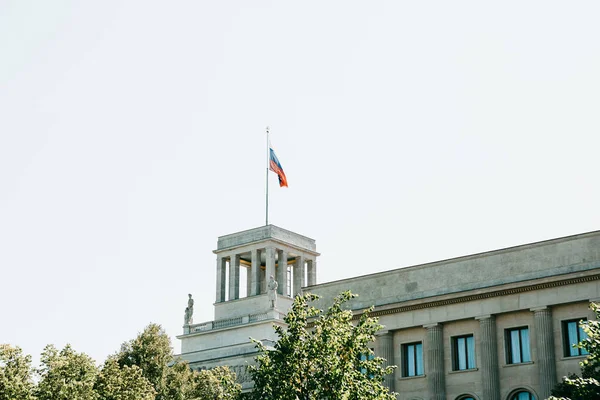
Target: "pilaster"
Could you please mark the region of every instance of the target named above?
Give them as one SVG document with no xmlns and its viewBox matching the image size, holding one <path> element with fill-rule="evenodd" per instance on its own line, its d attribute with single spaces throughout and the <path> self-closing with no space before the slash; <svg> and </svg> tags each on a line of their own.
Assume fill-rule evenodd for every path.
<svg viewBox="0 0 600 400">
<path fill-rule="evenodd" d="M 535 329 L 538 369 L 540 386 L 540 390 L 539 394 L 542 399 L 546 399 L 551 395 L 551 391 L 557 382 L 556 373 L 556 362 L 555 358 L 552 313 L 549 307 L 532 308 L 531 310 L 534 314 L 534 323 Z"/>
<path fill-rule="evenodd" d="M 316 285 L 317 281 L 317 270 L 316 272 L 317 264 L 316 259 L 311 259 L 307 260 L 307 285 L 309 286 Z"/>
<path fill-rule="evenodd" d="M 267 282 L 272 274 L 274 278 L 276 274 L 275 267 L 275 248 L 273 247 L 267 247 L 265 248 L 266 258 L 266 272 L 265 277 Z M 265 283 L 265 290 L 266 288 L 266 281 Z"/>
<path fill-rule="evenodd" d="M 216 302 L 224 302 L 226 297 L 226 259 L 221 256 L 217 256 L 216 275 Z"/>
<path fill-rule="evenodd" d="M 433 400 L 446 400 L 445 384 L 444 363 L 443 325 L 439 324 L 432 324 L 423 326 L 427 329 L 426 345 L 427 359 L 427 379 L 428 399 Z"/>
<path fill-rule="evenodd" d="M 481 351 L 481 367 L 482 375 L 483 399 L 490 400 L 500 400 L 499 367 L 498 361 L 497 338 L 495 316 L 491 315 L 477 317 L 480 323 Z"/>
<path fill-rule="evenodd" d="M 283 250 L 278 250 L 278 258 L 277 275 L 276 279 L 278 283 L 278 287 L 277 292 L 281 295 L 287 294 L 285 289 L 287 286 L 287 251 Z"/>
<path fill-rule="evenodd" d="M 386 367 L 394 365 L 394 352 L 393 337 L 393 333 L 389 331 L 385 331 L 380 333 L 377 337 L 378 347 L 377 345 L 378 353 L 376 355 L 385 359 L 384 366 Z M 384 379 L 384 384 L 391 392 L 395 391 L 394 377 L 394 373 L 386 375 Z"/>
<path fill-rule="evenodd" d="M 293 296 L 297 296 L 297 295 L 301 294 L 301 289 L 305 284 L 304 280 L 305 272 L 305 259 L 301 256 L 297 256 L 295 264 L 293 270 Z"/>
<path fill-rule="evenodd" d="M 261 254 L 259 249 L 252 249 L 251 252 L 251 261 L 250 276 L 247 278 L 250 283 L 250 288 L 249 295 L 252 296 L 260 294 L 260 268 L 261 260 L 260 256 Z"/>
<path fill-rule="evenodd" d="M 229 270 L 229 300 L 239 299 L 239 290 L 240 272 L 239 268 L 240 268 L 239 262 L 240 260 L 240 256 L 236 254 L 232 254 L 230 257 Z"/>
</svg>

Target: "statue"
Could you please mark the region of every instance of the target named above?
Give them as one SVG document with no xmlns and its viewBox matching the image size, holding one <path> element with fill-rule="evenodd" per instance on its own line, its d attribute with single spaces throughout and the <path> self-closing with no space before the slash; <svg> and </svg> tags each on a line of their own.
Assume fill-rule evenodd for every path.
<svg viewBox="0 0 600 400">
<path fill-rule="evenodd" d="M 191 294 L 188 294 L 189 298 L 188 301 L 188 305 L 185 310 L 184 325 L 189 325 L 193 324 L 193 311 L 194 301 Z"/>
<path fill-rule="evenodd" d="M 271 275 L 267 286 L 268 290 L 268 296 L 270 303 L 270 307 L 272 308 L 276 308 L 278 282 L 274 280 L 274 279 L 273 275 Z"/>
</svg>

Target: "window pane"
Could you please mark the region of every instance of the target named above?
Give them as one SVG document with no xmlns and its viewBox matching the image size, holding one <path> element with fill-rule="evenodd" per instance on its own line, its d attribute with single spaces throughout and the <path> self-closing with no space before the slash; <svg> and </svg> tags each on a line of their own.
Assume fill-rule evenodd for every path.
<svg viewBox="0 0 600 400">
<path fill-rule="evenodd" d="M 535 397 L 528 392 L 519 392 L 515 396 L 514 395 L 512 399 L 517 400 L 535 400 Z"/>
<path fill-rule="evenodd" d="M 418 375 L 422 375 L 424 374 L 423 365 L 423 359 L 422 344 L 418 343 L 420 344 L 416 344 L 416 374 Z"/>
<path fill-rule="evenodd" d="M 457 354 L 458 368 L 459 370 L 463 370 L 467 369 L 467 362 L 466 347 L 465 338 L 457 338 Z"/>
<path fill-rule="evenodd" d="M 407 368 L 407 376 L 414 376 L 415 374 L 415 350 L 414 345 L 408 345 L 407 348 L 407 359 L 408 363 Z"/>
<path fill-rule="evenodd" d="M 529 343 L 529 333 L 528 328 L 524 328 L 520 330 L 521 334 L 522 359 L 522 362 L 530 362 L 531 360 L 530 350 Z"/>
<path fill-rule="evenodd" d="M 579 341 L 582 341 L 588 338 L 587 334 L 584 331 L 581 326 L 578 326 L 579 336 Z M 583 349 L 577 349 L 579 350 L 579 354 L 584 355 L 590 354 L 588 352 L 588 351 L 582 348 Z"/>
<path fill-rule="evenodd" d="M 519 335 L 519 331 L 517 330 L 512 330 L 510 332 L 511 358 L 511 363 L 521 363 L 520 342 Z"/>
<path fill-rule="evenodd" d="M 475 347 L 474 338 L 473 336 L 469 336 L 468 338 L 467 336 L 467 346 L 468 364 L 468 368 L 474 368 L 476 367 L 475 362 Z"/>
<path fill-rule="evenodd" d="M 578 332 L 577 323 L 573 321 L 567 323 L 567 327 L 568 335 L 569 356 L 575 356 L 579 355 L 579 353 L 578 349 L 573 347 L 573 345 L 578 343 L 577 334 Z"/>
</svg>

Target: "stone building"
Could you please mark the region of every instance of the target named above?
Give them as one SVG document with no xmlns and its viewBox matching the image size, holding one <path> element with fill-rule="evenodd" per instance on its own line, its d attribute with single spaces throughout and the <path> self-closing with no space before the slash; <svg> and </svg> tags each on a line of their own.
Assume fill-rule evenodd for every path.
<svg viewBox="0 0 600 400">
<path fill-rule="evenodd" d="M 600 231 L 582 234 L 326 283 L 316 284 L 316 246 L 312 239 L 270 225 L 219 238 L 217 251 L 217 290 L 214 321 L 185 326 L 182 341 L 182 357 L 190 362 L 193 368 L 209 368 L 219 365 L 230 365 L 238 373 L 245 388 L 251 387 L 243 366 L 256 355 L 248 336 L 267 342 L 275 340 L 272 325 L 279 324 L 294 295 L 301 290 L 320 294 L 323 308 L 331 303 L 334 296 L 347 289 L 361 296 L 349 303 L 357 315 L 365 308 L 375 305 L 374 313 L 385 327 L 373 345 L 375 353 L 398 367 L 385 383 L 403 400 L 445 399 L 454 400 L 539 400 L 548 397 L 553 386 L 570 372 L 579 372 L 579 363 L 585 356 L 582 350 L 571 347 L 585 335 L 578 325 L 579 321 L 594 318 L 589 306 L 590 301 L 600 301 Z M 277 276 L 279 296 L 276 308 L 270 308 L 265 291 L 266 278 L 271 275 Z M 240 268 L 246 268 L 246 297 L 240 296 Z"/>
</svg>

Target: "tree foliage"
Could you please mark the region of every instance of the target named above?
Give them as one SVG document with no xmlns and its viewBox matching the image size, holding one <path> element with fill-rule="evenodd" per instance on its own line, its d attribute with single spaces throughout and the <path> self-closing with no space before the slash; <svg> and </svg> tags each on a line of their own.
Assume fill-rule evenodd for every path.
<svg viewBox="0 0 600 400">
<path fill-rule="evenodd" d="M 392 400 L 396 397 L 382 385 L 384 376 L 393 372 L 394 367 L 382 367 L 384 359 L 374 357 L 368 345 L 375 340 L 375 333 L 382 328 L 376 318 L 369 317 L 369 310 L 365 311 L 356 325 L 352 323 L 353 312 L 343 309 L 343 304 L 356 296 L 347 290 L 336 297 L 332 306 L 325 313 L 308 304 L 319 297 L 311 294 L 296 297 L 291 310 L 284 319 L 288 328 L 274 327 L 279 338 L 273 349 L 269 349 L 259 342 L 255 342 L 262 354 L 257 357 L 257 364 L 250 367 L 250 372 L 255 384 L 251 397 L 255 399 L 305 400 Z M 311 320 L 313 325 L 311 330 L 309 326 Z"/>
<path fill-rule="evenodd" d="M 98 396 L 98 400 L 154 400 L 156 393 L 151 383 L 143 376 L 142 371 L 139 367 L 135 365 L 129 366 L 125 365 L 121 367 L 118 363 L 116 357 L 109 357 L 105 362 L 98 374 L 94 385 L 94 389 Z"/>
<path fill-rule="evenodd" d="M 159 325 L 151 324 L 134 339 L 123 344 L 120 351 L 116 354 L 107 358 L 101 368 L 97 368 L 93 360 L 87 354 L 75 352 L 69 344 L 60 351 L 52 345 L 47 345 L 41 356 L 41 366 L 35 370 L 31 368 L 31 356 L 22 354 L 21 348 L 0 344 L 0 400 L 235 400 L 241 392 L 241 386 L 236 383 L 236 375 L 225 366 L 206 371 L 192 371 L 187 362 L 174 359 L 169 337 Z M 36 386 L 33 377 L 34 373 L 38 375 L 39 381 Z"/>
<path fill-rule="evenodd" d="M 227 368 L 219 368 L 212 370 L 199 372 L 191 370 L 187 362 L 174 358 L 170 340 L 168 336 L 158 324 L 150 324 L 134 339 L 122 345 L 121 350 L 116 357 L 118 363 L 124 367 L 139 367 L 142 376 L 150 382 L 156 394 L 156 400 L 222 400 L 235 399 L 241 391 L 241 386 L 235 382 L 236 375 Z M 218 387 L 210 387 L 214 384 Z"/>
<path fill-rule="evenodd" d="M 38 400 L 70 400 L 74 399 L 83 400 L 97 400 L 97 395 L 93 388 L 97 372 L 97 369 L 94 362 L 90 357 L 83 353 L 78 353 L 72 349 L 70 345 L 66 345 L 60 352 L 52 345 L 48 345 L 41 354 L 41 366 L 37 371 L 41 379 L 37 386 L 36 393 Z"/>
<path fill-rule="evenodd" d="M 31 356 L 27 355 L 23 355 L 22 349 L 18 347 L 13 347 L 7 344 L 0 344 L 0 400 L 12 400 L 16 399 L 29 400 L 34 399 L 33 393 L 34 385 L 32 378 Z"/>
<path fill-rule="evenodd" d="M 195 373 L 193 379 L 194 383 L 193 394 L 192 398 L 202 400 L 234 400 L 240 397 L 241 391 L 241 385 L 236 382 L 236 374 L 225 366 L 214 368 L 210 370 L 203 370 Z"/>
<path fill-rule="evenodd" d="M 580 363 L 581 369 L 581 377 L 574 374 L 564 378 L 562 382 L 557 385 L 552 392 L 553 397 L 548 400 L 568 399 L 575 400 L 595 400 L 600 399 L 600 305 L 592 303 L 589 307 L 596 313 L 596 320 L 586 321 L 582 323 L 582 327 L 588 337 L 577 346 L 584 349 L 590 354 Z"/>
</svg>

